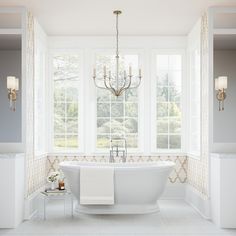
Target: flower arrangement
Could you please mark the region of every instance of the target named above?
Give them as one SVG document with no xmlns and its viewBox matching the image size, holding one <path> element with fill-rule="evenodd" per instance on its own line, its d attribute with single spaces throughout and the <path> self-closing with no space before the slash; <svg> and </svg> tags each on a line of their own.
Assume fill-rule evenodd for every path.
<svg viewBox="0 0 236 236">
<path fill-rule="evenodd" d="M 55 183 L 58 179 L 59 177 L 59 173 L 57 172 L 51 172 L 49 176 L 47 177 L 47 181 L 51 183 Z"/>
</svg>

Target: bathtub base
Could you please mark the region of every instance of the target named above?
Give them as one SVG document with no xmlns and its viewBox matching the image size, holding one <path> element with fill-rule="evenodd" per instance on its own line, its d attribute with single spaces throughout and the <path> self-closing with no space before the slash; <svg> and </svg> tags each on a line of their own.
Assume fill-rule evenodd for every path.
<svg viewBox="0 0 236 236">
<path fill-rule="evenodd" d="M 147 214 L 159 212 L 160 210 L 158 203 L 151 205 L 114 205 L 110 206 L 92 205 L 88 205 L 88 206 L 77 204 L 75 210 L 77 213 L 92 214 Z"/>
</svg>

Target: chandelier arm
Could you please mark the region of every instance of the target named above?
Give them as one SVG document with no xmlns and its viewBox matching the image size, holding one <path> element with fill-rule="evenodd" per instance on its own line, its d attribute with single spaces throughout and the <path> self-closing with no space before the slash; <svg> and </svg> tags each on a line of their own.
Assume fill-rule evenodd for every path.
<svg viewBox="0 0 236 236">
<path fill-rule="evenodd" d="M 118 93 L 118 96 L 122 95 L 123 93 L 126 89 L 120 89 Z"/>
<path fill-rule="evenodd" d="M 114 89 L 107 86 L 104 88 L 104 89 L 109 91 L 115 95 L 115 90 Z"/>
<path fill-rule="evenodd" d="M 114 89 L 112 85 L 111 84 L 111 77 L 109 75 L 109 84 L 110 88 L 113 88 Z"/>
<path fill-rule="evenodd" d="M 119 97 L 122 93 L 123 95 L 123 93 L 126 89 L 127 88 L 123 88 L 121 89 L 120 89 L 118 93 L 120 95 L 118 95 Z"/>
<path fill-rule="evenodd" d="M 108 88 L 104 87 L 103 87 L 97 84 L 95 78 L 94 79 L 94 83 L 97 88 L 104 89 L 106 90 Z"/>
<path fill-rule="evenodd" d="M 132 79 L 132 76 L 127 76 L 129 77 L 129 81 L 127 86 L 124 88 L 126 89 L 130 88 Z"/>
<path fill-rule="evenodd" d="M 109 84 L 110 88 L 113 92 L 113 95 L 114 93 L 117 97 L 116 93 L 117 95 L 117 90 L 115 89 L 114 88 L 111 84 L 111 78 L 109 76 Z"/>
<path fill-rule="evenodd" d="M 122 94 L 124 90 L 126 90 L 127 85 L 126 87 L 127 78 L 128 77 L 124 76 L 124 80 L 123 84 L 119 90 L 119 92 L 117 93 Z"/>
<path fill-rule="evenodd" d="M 104 84 L 106 88 L 114 94 L 116 95 L 116 90 L 112 87 L 111 82 L 111 78 L 109 77 L 108 76 L 109 80 L 109 86 L 107 85 L 107 81 L 108 80 L 104 79 Z"/>
<path fill-rule="evenodd" d="M 110 88 L 107 84 L 107 78 L 108 77 L 104 76 L 104 86 L 108 89 L 112 88 L 111 87 L 110 85 Z"/>
<path fill-rule="evenodd" d="M 123 89 L 125 87 L 126 83 L 127 77 L 124 76 L 124 80 L 122 85 L 120 89 L 119 90 Z"/>
<path fill-rule="evenodd" d="M 139 81 L 137 85 L 132 87 L 131 85 L 129 88 L 129 89 L 133 89 L 138 88 L 141 82 L 141 77 L 139 75 L 138 79 L 139 77 Z"/>
</svg>

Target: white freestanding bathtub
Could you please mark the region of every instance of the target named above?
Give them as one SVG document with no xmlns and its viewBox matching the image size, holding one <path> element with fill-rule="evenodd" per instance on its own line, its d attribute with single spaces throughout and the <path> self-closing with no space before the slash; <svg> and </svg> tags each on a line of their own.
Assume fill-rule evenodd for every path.
<svg viewBox="0 0 236 236">
<path fill-rule="evenodd" d="M 73 194 L 76 198 L 78 202 L 77 203 L 76 210 L 82 213 L 95 214 L 138 214 L 151 213 L 159 211 L 158 200 L 163 192 L 169 175 L 175 165 L 174 162 L 167 161 L 134 163 L 98 163 L 71 161 L 61 162 L 60 167 L 64 173 Z M 115 205 L 80 205 L 80 167 L 83 166 L 105 166 L 103 165 L 114 167 L 114 195 Z"/>
</svg>

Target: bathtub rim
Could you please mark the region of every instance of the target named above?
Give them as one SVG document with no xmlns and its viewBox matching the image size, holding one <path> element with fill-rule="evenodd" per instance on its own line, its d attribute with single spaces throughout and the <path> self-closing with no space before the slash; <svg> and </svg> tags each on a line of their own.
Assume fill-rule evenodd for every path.
<svg viewBox="0 0 236 236">
<path fill-rule="evenodd" d="M 155 161 L 150 162 L 146 161 L 147 162 L 136 162 L 116 163 L 102 162 L 84 161 L 64 161 L 60 163 L 59 162 L 60 169 L 61 167 L 63 168 L 80 169 L 80 167 L 89 167 L 98 168 L 102 167 L 106 168 L 125 169 L 153 169 L 151 168 L 160 169 L 165 169 L 174 168 L 176 165 L 176 163 L 172 161 L 159 161 L 153 162 Z"/>
</svg>

